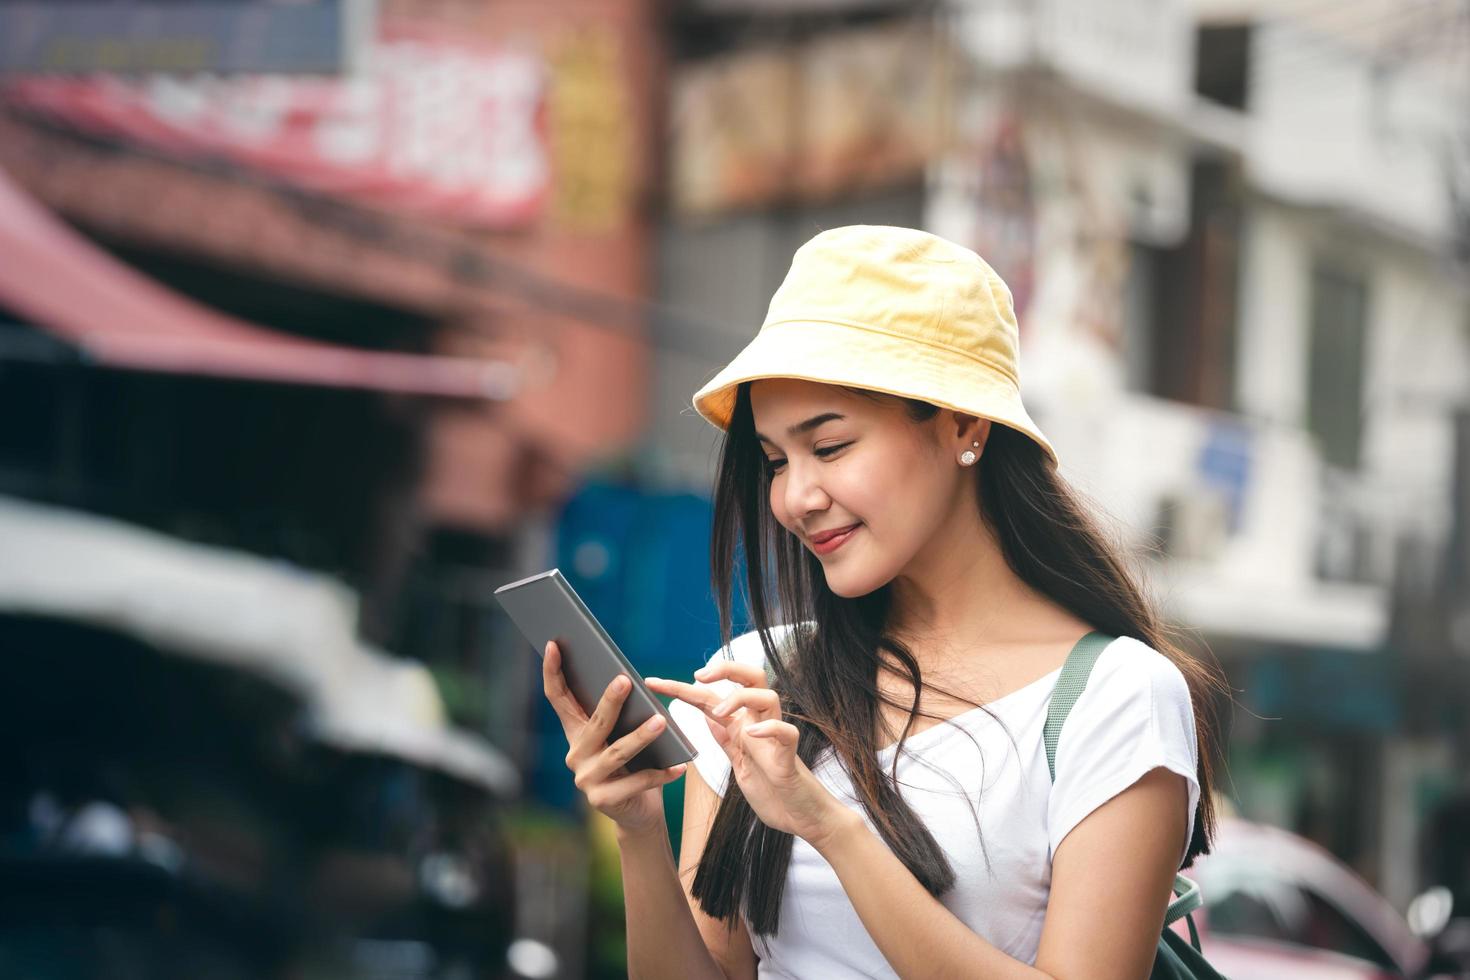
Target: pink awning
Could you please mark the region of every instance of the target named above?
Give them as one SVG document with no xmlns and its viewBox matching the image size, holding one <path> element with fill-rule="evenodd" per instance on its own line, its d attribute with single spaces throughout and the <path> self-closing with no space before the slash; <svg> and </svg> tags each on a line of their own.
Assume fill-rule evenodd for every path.
<svg viewBox="0 0 1470 980">
<path fill-rule="evenodd" d="M 98 363 L 121 369 L 191 374 L 476 399 L 508 399 L 518 378 L 515 365 L 491 360 L 369 351 L 288 335 L 222 314 L 171 290 L 106 253 L 30 197 L 0 169 L 0 304 L 16 315 L 74 345 Z"/>
</svg>

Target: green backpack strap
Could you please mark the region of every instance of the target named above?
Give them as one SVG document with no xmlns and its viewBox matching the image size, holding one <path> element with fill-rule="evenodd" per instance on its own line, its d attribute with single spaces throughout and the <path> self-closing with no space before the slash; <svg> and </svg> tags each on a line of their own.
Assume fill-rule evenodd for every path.
<svg viewBox="0 0 1470 980">
<path fill-rule="evenodd" d="M 1055 757 L 1062 725 L 1084 690 L 1096 662 L 1103 649 L 1116 638 L 1095 630 L 1082 637 L 1069 653 L 1052 694 L 1044 730 L 1044 739 L 1049 772 L 1055 782 Z"/>
<path fill-rule="evenodd" d="M 1044 729 L 1044 741 L 1049 772 L 1055 782 L 1055 757 L 1063 723 L 1084 690 L 1093 668 L 1102 651 L 1115 637 L 1093 630 L 1081 638 L 1071 651 L 1062 669 L 1050 700 L 1047 718 Z M 1176 921 L 1201 907 L 1202 901 L 1199 884 L 1181 875 L 1176 875 L 1173 890 L 1176 897 L 1169 905 L 1164 922 L 1166 928 Z M 1192 919 L 1189 923 L 1193 939 L 1194 928 Z M 1198 940 L 1194 937 L 1194 946 L 1198 949 Z"/>
<path fill-rule="evenodd" d="M 1201 890 L 1198 883 L 1180 874 L 1176 874 L 1173 889 L 1175 899 L 1171 901 L 1167 909 L 1164 924 L 1166 928 L 1178 920 L 1199 909 L 1203 904 Z M 1188 923 L 1193 944 L 1198 950 L 1199 942 L 1194 924 L 1191 919 Z"/>
</svg>

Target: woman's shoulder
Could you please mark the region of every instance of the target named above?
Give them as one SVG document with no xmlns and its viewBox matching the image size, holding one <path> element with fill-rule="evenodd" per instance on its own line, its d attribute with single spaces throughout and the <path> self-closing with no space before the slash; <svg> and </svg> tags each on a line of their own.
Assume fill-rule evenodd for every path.
<svg viewBox="0 0 1470 980">
<path fill-rule="evenodd" d="M 1143 697 L 1153 701 L 1189 701 L 1188 682 L 1178 665 L 1166 655 L 1142 640 L 1134 637 L 1120 636 L 1109 642 L 1096 661 L 1085 691 L 1113 699 L 1126 700 Z"/>
<path fill-rule="evenodd" d="M 761 640 L 760 632 L 757 628 L 734 636 L 729 643 L 716 651 L 709 659 L 710 664 L 723 660 L 764 667 L 766 660 L 765 648 Z M 771 641 L 779 650 L 789 641 L 798 624 L 789 623 L 772 626 L 769 631 Z"/>
<path fill-rule="evenodd" d="M 1198 756 L 1194 717 L 1185 675 L 1169 656 L 1142 640 L 1127 636 L 1114 639 L 1103 649 L 1056 742 L 1055 773 L 1049 805 L 1048 830 L 1052 854 L 1072 828 L 1098 807 L 1160 766 L 1183 777 L 1187 784 L 1190 821 L 1185 840 L 1191 837 L 1199 791 Z"/>
</svg>

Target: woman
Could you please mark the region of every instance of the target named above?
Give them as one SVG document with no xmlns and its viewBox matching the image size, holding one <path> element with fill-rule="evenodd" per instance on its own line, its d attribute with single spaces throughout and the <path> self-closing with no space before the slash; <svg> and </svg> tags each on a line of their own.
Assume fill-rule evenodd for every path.
<svg viewBox="0 0 1470 980">
<path fill-rule="evenodd" d="M 756 339 L 694 397 L 699 413 L 726 431 L 716 491 L 712 563 L 725 646 L 689 683 L 647 678 L 700 749 L 686 784 L 681 858 L 675 872 L 659 790 L 686 767 L 629 773 L 622 765 L 659 733 L 661 718 L 607 744 L 628 681 L 616 679 L 589 719 L 566 692 L 554 643 L 544 656 L 545 690 L 563 720 L 576 784 L 617 825 L 626 901 L 630 976 L 682 978 L 1035 977 L 1137 978 L 1149 974 L 1176 871 L 1207 850 L 1215 819 L 1210 794 L 1217 672 L 1171 645 L 1116 549 L 1102 536 L 1055 472 L 1056 454 L 1020 403 L 1016 326 L 1008 288 L 976 254 L 918 230 L 862 226 L 824 231 L 800 249 Z M 1049 698 L 1070 650 L 1095 631 L 1104 647 L 1056 745 L 1053 783 L 1042 736 Z M 738 556 L 744 556 L 753 631 L 731 640 L 731 587 Z"/>
</svg>

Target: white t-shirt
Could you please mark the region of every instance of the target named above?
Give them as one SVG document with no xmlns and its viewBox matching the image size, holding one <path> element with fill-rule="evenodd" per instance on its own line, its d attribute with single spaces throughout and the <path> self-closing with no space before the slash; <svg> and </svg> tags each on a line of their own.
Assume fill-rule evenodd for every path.
<svg viewBox="0 0 1470 980">
<path fill-rule="evenodd" d="M 1020 962 L 1034 964 L 1049 894 L 1052 855 L 1065 835 L 1091 812 L 1158 766 L 1184 776 L 1188 784 L 1189 821 L 1185 854 L 1199 795 L 1194 717 L 1184 676 L 1170 660 L 1138 639 L 1114 639 L 1099 656 L 1085 688 L 1064 724 L 1057 749 L 1055 786 L 1048 774 L 1043 737 L 1048 704 L 1059 670 L 1009 694 L 910 736 L 898 766 L 900 792 L 946 853 L 956 874 L 956 886 L 940 900 L 974 931 Z M 794 842 L 777 934 L 767 940 L 751 933 L 761 978 L 838 980 L 896 976 L 869 935 L 828 863 L 799 837 Z M 694 763 L 704 781 L 723 796 L 731 765 L 697 708 L 675 700 L 670 712 L 699 750 Z M 827 748 L 814 765 L 813 774 L 839 798 L 862 813 L 846 773 Z M 736 637 L 728 648 L 736 661 L 762 666 L 765 656 L 757 633 Z M 886 771 L 895 751 L 892 744 L 878 752 Z M 723 693 L 736 685 L 724 679 L 708 686 Z M 721 650 L 709 662 L 727 659 Z"/>
</svg>

